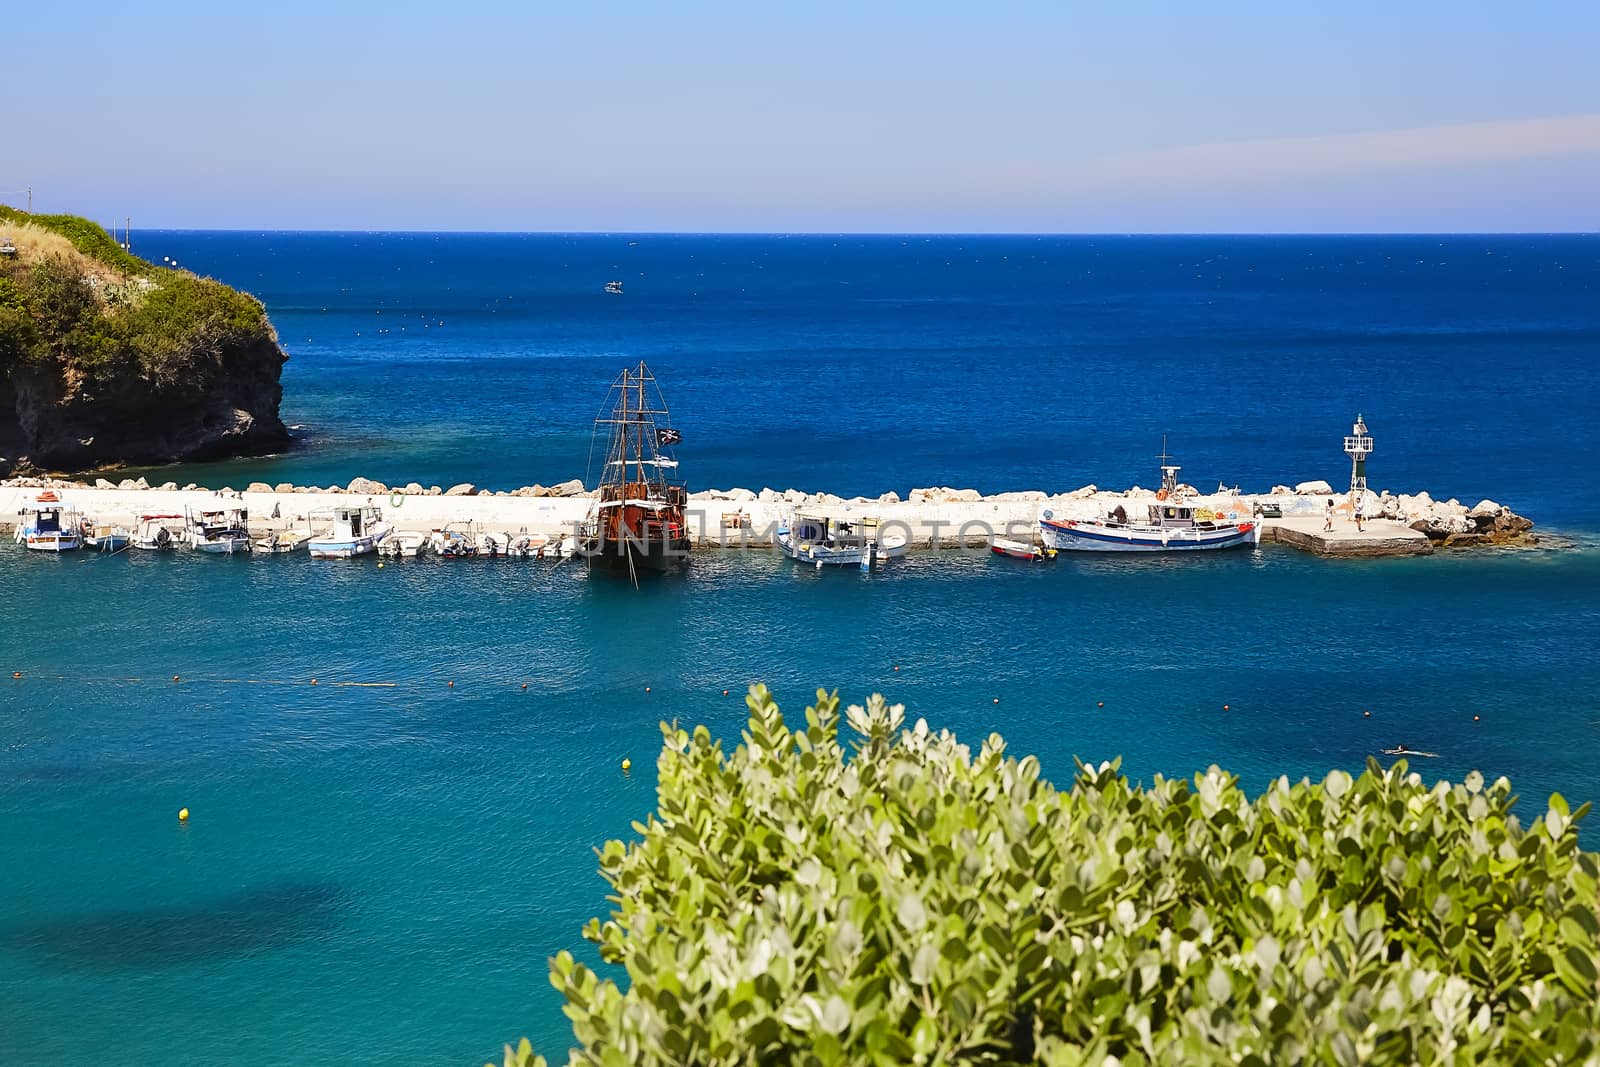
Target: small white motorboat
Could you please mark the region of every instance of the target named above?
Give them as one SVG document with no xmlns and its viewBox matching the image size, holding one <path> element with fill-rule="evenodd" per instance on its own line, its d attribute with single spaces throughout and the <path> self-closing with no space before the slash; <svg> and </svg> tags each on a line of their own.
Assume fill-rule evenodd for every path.
<svg viewBox="0 0 1600 1067">
<path fill-rule="evenodd" d="M 196 550 L 210 554 L 248 554 L 252 548 L 247 526 L 247 509 L 240 507 L 201 511 L 198 516 L 191 514 L 188 520 L 186 534 L 189 545 Z"/>
<path fill-rule="evenodd" d="M 471 532 L 471 524 L 467 523 L 467 530 L 459 529 L 457 524 L 448 524 L 442 528 L 431 531 L 428 541 L 429 549 L 438 557 L 450 559 L 475 557 L 478 553 L 477 544 Z"/>
<path fill-rule="evenodd" d="M 85 547 L 108 553 L 122 551 L 128 547 L 132 539 L 132 531 L 124 527 L 107 524 L 95 524 L 85 520 L 83 527 L 83 542 Z"/>
<path fill-rule="evenodd" d="M 133 533 L 130 548 L 147 551 L 167 551 L 176 548 L 177 540 L 169 527 L 165 523 L 169 521 L 183 522 L 185 516 L 175 515 L 148 515 L 140 516 Z"/>
<path fill-rule="evenodd" d="M 430 534 L 417 531 L 398 531 L 391 534 L 379 547 L 379 553 L 389 558 L 415 558 L 425 552 L 429 544 Z"/>
<path fill-rule="evenodd" d="M 1050 548 L 1041 548 L 1028 543 L 1000 537 L 993 537 L 990 542 L 990 550 L 992 554 L 1009 558 L 1036 561 L 1054 558 L 1057 550 Z"/>
<path fill-rule="evenodd" d="M 502 554 L 505 546 L 502 541 L 493 534 L 486 532 L 481 532 L 476 535 L 475 542 L 478 556 L 486 558 L 494 558 Z"/>
<path fill-rule="evenodd" d="M 270 555 L 283 555 L 295 553 L 305 548 L 311 540 L 311 533 L 288 530 L 270 532 L 254 541 L 254 552 Z"/>
<path fill-rule="evenodd" d="M 518 559 L 532 559 L 545 558 L 547 554 L 554 555 L 555 551 L 548 536 L 541 534 L 530 534 L 524 533 L 513 538 L 506 550 L 507 557 Z"/>
</svg>

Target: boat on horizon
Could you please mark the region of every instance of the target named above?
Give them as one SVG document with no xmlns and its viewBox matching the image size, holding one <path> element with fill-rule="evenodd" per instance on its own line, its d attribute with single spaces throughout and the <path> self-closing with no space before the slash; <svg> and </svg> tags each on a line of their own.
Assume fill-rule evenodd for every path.
<svg viewBox="0 0 1600 1067">
<path fill-rule="evenodd" d="M 827 509 L 806 509 L 796 511 L 789 521 L 779 526 L 776 535 L 777 543 L 784 553 L 799 562 L 813 565 L 819 569 L 825 566 L 854 566 L 866 571 L 883 561 L 903 556 L 908 549 L 908 538 L 902 534 L 884 532 L 879 518 Z"/>
<path fill-rule="evenodd" d="M 1260 523 L 1240 520 L 1186 502 L 1177 481 L 1178 466 L 1170 463 L 1164 447 L 1161 457 L 1162 485 L 1149 509 L 1146 521 L 1131 520 L 1121 504 L 1101 518 L 1083 520 L 1057 519 L 1046 509 L 1040 521 L 1041 538 L 1046 548 L 1062 551 L 1128 552 L 1166 552 L 1223 549 L 1256 545 L 1261 537 Z"/>
<path fill-rule="evenodd" d="M 191 548 L 209 554 L 248 554 L 252 547 L 247 525 L 248 511 L 242 507 L 227 508 L 201 511 L 196 515 L 191 513 L 187 516 L 185 534 Z"/>
<path fill-rule="evenodd" d="M 330 526 L 310 539 L 308 546 L 311 557 L 315 559 L 346 559 L 374 553 L 378 547 L 392 532 L 392 527 L 383 521 L 381 508 L 370 505 L 353 505 L 336 507 L 313 513 L 307 520 L 320 516 L 330 521 Z"/>
<path fill-rule="evenodd" d="M 78 550 L 82 545 L 78 515 L 52 489 L 38 494 L 34 502 L 23 506 L 19 511 L 19 519 L 14 534 L 14 540 L 29 550 L 57 553 Z"/>
<path fill-rule="evenodd" d="M 624 369 L 611 387 L 610 410 L 596 419 L 591 446 L 591 465 L 600 439 L 605 440 L 597 497 L 583 525 L 579 548 L 591 569 L 627 574 L 636 584 L 641 573 L 664 573 L 678 570 L 688 563 L 691 545 L 686 519 L 687 491 L 677 473 L 678 463 L 670 449 L 681 441 L 681 434 L 673 427 L 655 378 L 643 360 L 634 368 Z"/>
</svg>

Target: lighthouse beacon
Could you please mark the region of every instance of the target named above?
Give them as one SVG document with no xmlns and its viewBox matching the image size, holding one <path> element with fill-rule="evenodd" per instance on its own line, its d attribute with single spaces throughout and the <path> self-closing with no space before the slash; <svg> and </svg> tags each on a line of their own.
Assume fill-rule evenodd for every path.
<svg viewBox="0 0 1600 1067">
<path fill-rule="evenodd" d="M 1373 449 L 1373 440 L 1362 417 L 1359 413 L 1350 434 L 1344 438 L 1344 451 L 1352 458 L 1352 472 L 1350 490 L 1350 500 L 1355 501 L 1359 495 L 1367 490 L 1366 461 Z"/>
</svg>

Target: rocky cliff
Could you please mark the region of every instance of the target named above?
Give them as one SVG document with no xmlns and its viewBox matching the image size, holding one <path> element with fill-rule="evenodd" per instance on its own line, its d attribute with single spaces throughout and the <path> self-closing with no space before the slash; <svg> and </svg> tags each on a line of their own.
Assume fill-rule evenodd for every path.
<svg viewBox="0 0 1600 1067">
<path fill-rule="evenodd" d="M 290 438 L 279 416 L 281 369 L 286 357 L 259 301 L 212 280 L 155 266 L 128 254 L 97 225 L 73 216 L 38 216 L 0 207 L 0 458 L 0 467 L 76 470 L 115 464 L 148 464 L 269 452 L 284 447 Z"/>
</svg>

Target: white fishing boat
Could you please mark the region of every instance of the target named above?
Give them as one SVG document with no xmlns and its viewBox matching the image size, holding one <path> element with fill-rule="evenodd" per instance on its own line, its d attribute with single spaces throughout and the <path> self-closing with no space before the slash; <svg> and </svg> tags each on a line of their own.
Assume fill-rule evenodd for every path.
<svg viewBox="0 0 1600 1067">
<path fill-rule="evenodd" d="M 133 532 L 125 527 L 108 524 L 91 523 L 86 520 L 83 525 L 82 539 L 85 547 L 108 553 L 122 551 L 128 547 L 132 540 Z"/>
<path fill-rule="evenodd" d="M 1148 505 L 1147 521 L 1131 520 L 1121 504 L 1105 517 L 1085 520 L 1055 518 L 1049 510 L 1044 512 L 1040 522 L 1041 538 L 1047 548 L 1068 551 L 1127 552 L 1165 552 L 1222 549 L 1258 544 L 1261 533 L 1261 525 L 1186 502 L 1176 480 L 1180 467 L 1169 463 L 1165 448 L 1161 457 L 1163 478 L 1154 503 Z"/>
<path fill-rule="evenodd" d="M 908 546 L 908 538 L 901 534 L 884 531 L 878 518 L 824 510 L 801 510 L 777 530 L 777 541 L 783 551 L 793 559 L 816 566 L 853 566 L 866 570 L 885 560 L 904 556 Z"/>
<path fill-rule="evenodd" d="M 76 550 L 81 547 L 80 522 L 77 515 L 54 491 L 47 490 L 40 493 L 32 504 L 25 505 L 19 512 L 19 517 L 14 536 L 16 543 L 23 544 L 29 550 L 57 553 Z"/>
<path fill-rule="evenodd" d="M 145 515 L 140 517 L 134 529 L 130 547 L 137 550 L 152 551 L 167 551 L 176 548 L 178 540 L 166 523 L 171 522 L 183 522 L 185 517 L 181 515 Z"/>
<path fill-rule="evenodd" d="M 309 548 L 312 558 L 352 558 L 373 553 L 392 532 L 392 527 L 383 520 L 380 508 L 369 505 L 337 507 L 313 514 L 307 521 L 323 518 L 331 523 L 329 527 L 309 540 Z"/>
<path fill-rule="evenodd" d="M 239 507 L 189 513 L 185 533 L 187 543 L 195 550 L 211 554 L 248 554 L 252 548 L 247 526 L 247 509 Z"/>
<path fill-rule="evenodd" d="M 309 532 L 285 530 L 270 532 L 254 541 L 254 551 L 266 555 L 284 555 L 296 553 L 306 548 L 312 536 Z"/>
<path fill-rule="evenodd" d="M 429 545 L 430 537 L 428 533 L 417 531 L 396 531 L 383 541 L 379 548 L 380 554 L 390 558 L 415 558 L 424 553 Z"/>
</svg>

